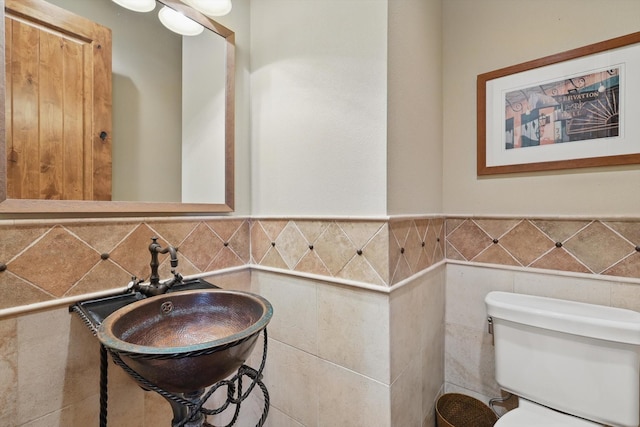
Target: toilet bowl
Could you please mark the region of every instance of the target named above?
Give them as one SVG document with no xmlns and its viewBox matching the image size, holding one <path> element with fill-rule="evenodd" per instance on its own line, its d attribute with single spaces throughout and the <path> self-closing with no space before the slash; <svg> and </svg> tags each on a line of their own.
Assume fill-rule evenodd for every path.
<svg viewBox="0 0 640 427">
<path fill-rule="evenodd" d="M 562 413 L 524 399 L 520 397 L 518 408 L 509 411 L 498 420 L 494 427 L 602 427 L 602 424 L 598 424 L 584 419 Z"/>
</svg>

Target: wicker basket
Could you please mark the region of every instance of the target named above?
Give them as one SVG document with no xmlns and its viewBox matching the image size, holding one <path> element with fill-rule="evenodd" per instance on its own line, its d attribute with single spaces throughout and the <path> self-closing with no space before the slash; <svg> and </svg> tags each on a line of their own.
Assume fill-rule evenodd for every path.
<svg viewBox="0 0 640 427">
<path fill-rule="evenodd" d="M 436 403 L 437 427 L 489 427 L 494 426 L 498 418 L 494 412 L 486 405 L 480 401 L 472 397 L 466 395 L 455 393 L 448 393 L 441 396 Z"/>
</svg>

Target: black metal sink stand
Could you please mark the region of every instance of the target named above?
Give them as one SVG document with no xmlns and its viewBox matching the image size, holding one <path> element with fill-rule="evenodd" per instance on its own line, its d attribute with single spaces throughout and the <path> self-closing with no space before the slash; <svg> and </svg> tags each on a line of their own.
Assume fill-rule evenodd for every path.
<svg viewBox="0 0 640 427">
<path fill-rule="evenodd" d="M 162 389 L 149 381 L 125 364 L 117 353 L 107 348 L 114 362 L 128 373 L 143 389 L 157 392 L 169 402 L 173 411 L 173 418 L 171 427 L 216 427 L 206 421 L 206 416 L 219 414 L 235 404 L 233 419 L 225 427 L 232 427 L 238 419 L 241 403 L 246 400 L 257 384 L 262 392 L 264 399 L 264 406 L 262 415 L 255 427 L 262 427 L 267 418 L 270 405 L 268 390 L 262 380 L 262 373 L 266 362 L 268 337 L 266 327 L 263 331 L 264 344 L 262 360 L 258 370 L 243 364 L 234 376 L 227 380 L 223 380 L 211 386 L 207 391 L 199 390 L 188 393 L 172 393 Z M 202 407 L 214 393 L 223 386 L 227 386 L 227 399 L 219 408 L 209 409 Z M 252 380 L 247 390 L 243 392 L 243 379 L 244 375 Z M 103 399 L 101 389 L 101 404 Z M 106 396 L 104 400 L 106 406 Z"/>
<path fill-rule="evenodd" d="M 216 427 L 206 422 L 206 416 L 219 414 L 235 404 L 234 417 L 225 427 L 232 427 L 237 421 L 241 404 L 249 395 L 256 385 L 261 389 L 264 399 L 264 407 L 262 415 L 255 427 L 262 427 L 267 418 L 270 404 L 268 391 L 262 380 L 262 375 L 267 355 L 267 328 L 263 332 L 264 341 L 261 365 L 258 370 L 243 364 L 232 378 L 218 382 L 211 386 L 206 393 L 202 390 L 196 390 L 190 393 L 174 393 L 168 392 L 153 384 L 125 364 L 116 352 L 100 344 L 100 427 L 107 427 L 108 389 L 108 354 L 111 354 L 113 361 L 127 372 L 144 390 L 157 392 L 167 400 L 172 408 L 174 417 L 171 427 Z M 140 293 L 127 293 L 76 303 L 69 307 L 69 311 L 77 314 L 94 336 L 97 336 L 98 327 L 106 317 L 114 311 L 124 306 L 144 298 Z M 184 280 L 180 285 L 169 290 L 169 292 L 180 290 L 219 288 L 201 278 Z M 209 409 L 202 407 L 217 389 L 227 386 L 227 401 L 217 409 Z M 243 379 L 245 375 L 252 381 L 247 390 L 243 392 Z M 170 355 L 167 357 L 184 357 L 180 355 Z"/>
</svg>

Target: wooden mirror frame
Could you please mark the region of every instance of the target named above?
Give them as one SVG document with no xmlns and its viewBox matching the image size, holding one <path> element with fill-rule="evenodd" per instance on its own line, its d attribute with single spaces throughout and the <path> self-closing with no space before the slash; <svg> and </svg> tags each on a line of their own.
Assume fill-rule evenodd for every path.
<svg viewBox="0 0 640 427">
<path fill-rule="evenodd" d="M 182 13 L 225 39 L 226 43 L 225 121 L 225 203 L 208 204 L 204 203 L 157 202 L 99 201 L 65 200 L 7 199 L 7 184 L 5 102 L 0 103 L 0 215 L 9 214 L 54 214 L 58 215 L 99 214 L 142 214 L 147 213 L 168 214 L 196 214 L 232 212 L 234 208 L 234 183 L 235 171 L 234 167 L 235 141 L 235 33 L 178 0 L 157 0 L 158 2 Z M 4 101 L 5 95 L 5 0 L 0 0 L 2 15 L 0 22 L 0 96 Z"/>
</svg>

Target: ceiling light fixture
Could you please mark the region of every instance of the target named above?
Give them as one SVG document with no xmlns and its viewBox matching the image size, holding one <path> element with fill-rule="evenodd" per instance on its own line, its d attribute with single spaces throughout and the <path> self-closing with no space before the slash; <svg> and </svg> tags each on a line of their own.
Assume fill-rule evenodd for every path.
<svg viewBox="0 0 640 427">
<path fill-rule="evenodd" d="M 168 7 L 164 6 L 159 12 L 158 16 L 163 25 L 170 30 L 182 35 L 189 36 L 196 36 L 203 32 L 204 28 L 203 26 L 187 17 L 181 13 L 174 10 Z"/>
<path fill-rule="evenodd" d="M 111 0 L 115 3 L 127 9 L 137 12 L 150 12 L 155 8 L 156 4 L 156 0 Z"/>
<path fill-rule="evenodd" d="M 231 0 L 183 0 L 183 2 L 193 7 L 205 15 L 212 17 L 222 16 L 227 14 L 231 11 L 232 7 Z"/>
</svg>

